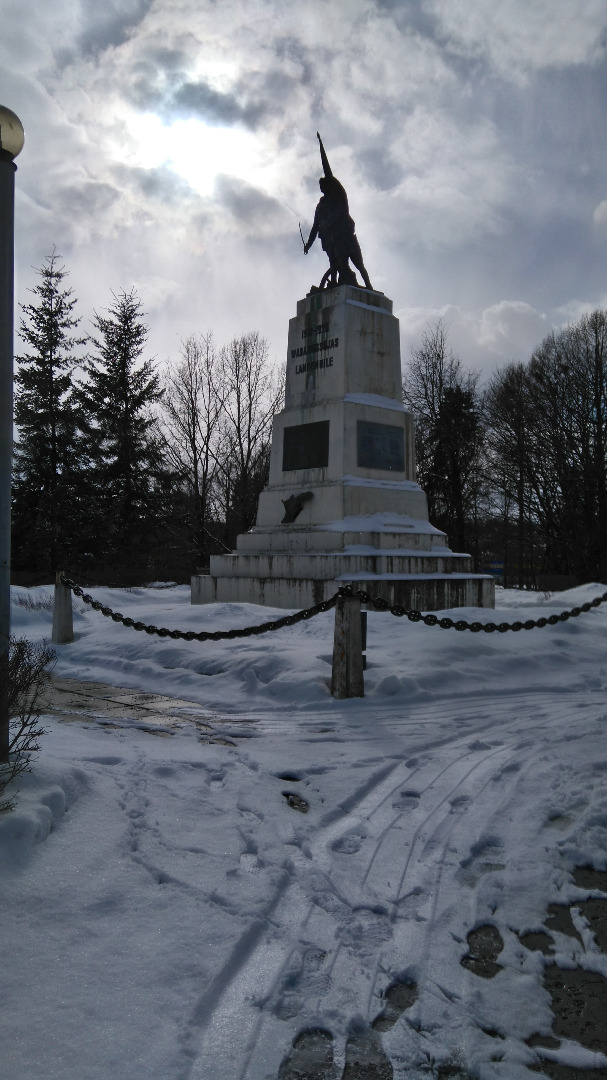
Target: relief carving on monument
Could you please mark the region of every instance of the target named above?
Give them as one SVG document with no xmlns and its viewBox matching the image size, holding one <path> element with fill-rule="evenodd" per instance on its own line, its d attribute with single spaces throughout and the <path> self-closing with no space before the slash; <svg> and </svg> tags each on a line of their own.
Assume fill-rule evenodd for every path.
<svg viewBox="0 0 607 1080">
<path fill-rule="evenodd" d="M 301 512 L 306 502 L 313 498 L 313 492 L 308 491 L 302 493 L 290 495 L 287 499 L 281 500 L 285 508 L 285 513 L 280 524 L 289 524 L 294 523 L 296 519 Z"/>
</svg>

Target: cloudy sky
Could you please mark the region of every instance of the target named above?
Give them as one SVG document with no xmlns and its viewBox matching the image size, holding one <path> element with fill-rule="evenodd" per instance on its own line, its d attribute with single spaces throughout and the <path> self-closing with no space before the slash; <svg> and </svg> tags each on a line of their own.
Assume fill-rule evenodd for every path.
<svg viewBox="0 0 607 1080">
<path fill-rule="evenodd" d="M 136 287 L 148 315 L 150 352 L 161 361 L 177 356 L 182 338 L 212 329 L 218 342 L 255 328 L 265 336 L 277 361 L 285 359 L 287 326 L 296 304 L 327 268 L 319 243 L 304 257 L 297 222 L 307 235 L 318 196 L 319 158 L 315 131 L 321 132 L 334 172 L 346 186 L 366 264 L 375 287 L 390 295 L 401 324 L 404 361 L 427 327 L 443 316 L 452 346 L 467 367 L 489 371 L 511 359 L 524 359 L 548 332 L 607 302 L 607 2 L 601 0 L 0 0 L 0 101 L 21 116 L 27 141 L 17 164 L 17 298 L 26 302 L 38 267 L 55 244 L 67 267 L 86 331 L 93 309 L 103 311 L 114 293 Z"/>
</svg>

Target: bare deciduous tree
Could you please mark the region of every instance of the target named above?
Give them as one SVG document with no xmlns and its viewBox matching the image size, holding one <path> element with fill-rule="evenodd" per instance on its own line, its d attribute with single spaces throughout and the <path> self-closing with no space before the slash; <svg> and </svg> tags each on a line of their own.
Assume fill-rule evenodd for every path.
<svg viewBox="0 0 607 1080">
<path fill-rule="evenodd" d="M 418 481 L 427 494 L 430 519 L 447 532 L 453 544 L 461 551 L 468 546 L 476 547 L 476 525 L 483 486 L 483 463 L 482 458 L 484 431 L 481 399 L 477 389 L 478 376 L 463 371 L 461 363 L 448 346 L 445 327 L 440 320 L 423 335 L 421 347 L 414 351 L 403 382 L 403 397 L 415 420 L 417 469 Z"/>
<path fill-rule="evenodd" d="M 267 343 L 256 331 L 234 339 L 221 352 L 225 392 L 222 411 L 221 440 L 217 457 L 218 475 L 224 519 L 226 523 L 226 543 L 232 547 L 237 535 L 247 531 L 254 523 L 259 495 L 268 479 L 272 419 L 282 400 L 283 388 L 269 362 L 269 351 Z"/>
<path fill-rule="evenodd" d="M 226 395 L 226 382 L 219 356 L 214 344 L 212 333 L 196 336 L 191 336 L 182 343 L 180 361 L 175 367 L 166 369 L 163 381 L 163 406 L 166 456 L 169 466 L 183 489 L 184 499 L 184 522 L 187 540 L 199 565 L 208 563 L 209 539 L 209 526 L 216 515 L 216 487 L 221 418 Z"/>
<path fill-rule="evenodd" d="M 550 334 L 534 352 L 528 365 L 508 365 L 492 379 L 487 397 L 491 431 L 490 438 L 494 469 L 498 470 L 508 495 L 518 510 L 517 539 L 519 574 L 524 581 L 521 568 L 530 562 L 532 551 L 539 572 L 569 576 L 579 580 L 603 580 L 607 572 L 605 537 L 607 530 L 607 312 L 596 311 L 556 334 Z"/>
<path fill-rule="evenodd" d="M 272 418 L 281 401 L 282 389 L 270 364 L 268 345 L 256 331 L 234 339 L 220 350 L 215 347 L 211 333 L 183 341 L 180 362 L 165 372 L 161 422 L 164 433 L 165 457 L 178 488 L 174 501 L 180 521 L 173 524 L 183 542 L 184 536 L 197 565 L 207 565 L 210 553 L 222 547 L 231 550 L 239 533 L 247 531 L 255 520 L 259 494 L 267 482 Z"/>
</svg>

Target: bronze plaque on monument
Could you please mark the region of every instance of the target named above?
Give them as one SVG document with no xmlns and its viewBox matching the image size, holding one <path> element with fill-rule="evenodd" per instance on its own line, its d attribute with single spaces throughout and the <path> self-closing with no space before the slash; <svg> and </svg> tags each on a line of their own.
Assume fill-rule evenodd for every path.
<svg viewBox="0 0 607 1080">
<path fill-rule="evenodd" d="M 292 426 L 284 428 L 283 453 L 282 471 L 300 470 L 326 467 L 328 463 L 329 451 L 329 420 L 317 422 Z"/>
<path fill-rule="evenodd" d="M 404 472 L 404 431 L 401 427 L 361 420 L 357 421 L 357 463 L 359 467 L 364 468 Z"/>
</svg>

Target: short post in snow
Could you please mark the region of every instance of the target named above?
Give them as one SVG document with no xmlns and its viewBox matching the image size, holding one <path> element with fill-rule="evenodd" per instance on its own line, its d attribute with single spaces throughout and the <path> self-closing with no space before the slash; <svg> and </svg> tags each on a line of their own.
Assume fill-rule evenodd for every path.
<svg viewBox="0 0 607 1080">
<path fill-rule="evenodd" d="M 71 643 L 74 639 L 73 629 L 72 596 L 71 589 L 62 583 L 63 571 L 58 571 L 56 575 L 54 595 L 52 634 L 52 642 L 56 644 Z"/>
<path fill-rule="evenodd" d="M 364 686 L 361 623 L 361 609 L 360 598 L 353 596 L 340 596 L 336 603 L 331 693 L 334 698 L 340 699 L 358 697 L 364 697 Z"/>
</svg>

